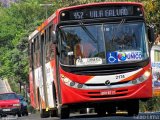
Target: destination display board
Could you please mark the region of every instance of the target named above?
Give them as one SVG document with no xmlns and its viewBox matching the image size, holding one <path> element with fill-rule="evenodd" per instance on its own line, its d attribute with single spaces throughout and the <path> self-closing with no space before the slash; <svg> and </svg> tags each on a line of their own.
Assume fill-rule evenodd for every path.
<svg viewBox="0 0 160 120">
<path fill-rule="evenodd" d="M 73 10 L 69 10 L 61 12 L 60 16 L 60 20 L 62 21 L 73 20 L 90 19 L 103 18 L 114 17 L 131 16 L 143 16 L 141 8 L 137 7 L 139 6 L 127 5 L 123 6 L 125 5 L 120 6 L 122 5 L 117 5 L 115 6 L 97 6 L 86 8 L 79 9 Z"/>
</svg>

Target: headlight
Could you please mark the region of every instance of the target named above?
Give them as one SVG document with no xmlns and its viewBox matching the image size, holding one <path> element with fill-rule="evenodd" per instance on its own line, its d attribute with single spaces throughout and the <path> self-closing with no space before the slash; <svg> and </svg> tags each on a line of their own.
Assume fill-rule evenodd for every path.
<svg viewBox="0 0 160 120">
<path fill-rule="evenodd" d="M 134 79 L 136 80 L 132 80 L 132 84 L 137 84 L 138 83 L 138 79 Z"/>
<path fill-rule="evenodd" d="M 151 74 L 151 72 L 152 71 L 149 70 L 145 71 L 143 75 L 139 78 L 139 81 L 142 82 L 148 79 Z"/>
<path fill-rule="evenodd" d="M 69 83 L 71 80 L 69 78 L 65 78 L 63 79 L 64 83 L 68 84 L 66 83 Z"/>
<path fill-rule="evenodd" d="M 83 88 L 83 84 L 78 84 L 77 87 L 79 88 Z"/>
<path fill-rule="evenodd" d="M 71 81 L 70 84 L 70 86 L 74 86 L 75 84 L 75 82 Z"/>
<path fill-rule="evenodd" d="M 146 71 L 145 71 L 143 75 L 138 78 L 134 80 L 132 80 L 132 84 L 137 84 L 141 83 L 149 78 L 151 74 L 151 72 L 152 71 L 148 70 Z"/>
<path fill-rule="evenodd" d="M 144 72 L 146 73 L 143 74 L 143 78 L 146 79 L 148 79 L 151 74 L 151 71 L 148 70 Z"/>
<path fill-rule="evenodd" d="M 63 75 L 61 75 L 61 78 L 64 83 L 68 86 L 75 88 L 79 88 L 80 89 L 84 87 L 84 84 L 81 84 L 73 81 Z"/>
</svg>

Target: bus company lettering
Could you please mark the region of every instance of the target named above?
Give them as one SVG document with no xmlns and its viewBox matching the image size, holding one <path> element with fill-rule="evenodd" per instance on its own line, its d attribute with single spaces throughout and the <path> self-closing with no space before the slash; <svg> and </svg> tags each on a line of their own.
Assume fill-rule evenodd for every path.
<svg viewBox="0 0 160 120">
<path fill-rule="evenodd" d="M 129 14 L 127 9 L 125 8 L 121 8 L 123 9 L 114 9 L 100 10 L 93 10 L 89 12 L 90 18 L 101 18 L 105 17 L 118 16 L 127 16 Z"/>
<path fill-rule="evenodd" d="M 130 52 L 119 52 L 118 54 L 118 60 L 121 61 L 127 61 L 138 60 L 142 60 L 142 55 L 141 51 L 134 51 Z M 125 57 L 125 60 L 121 58 L 119 58 L 119 56 Z M 125 55 L 126 56 L 124 56 L 124 55 Z"/>
<path fill-rule="evenodd" d="M 87 62 L 92 63 L 96 63 L 94 62 L 98 63 L 102 61 L 101 58 L 95 57 L 96 58 L 91 58 L 87 59 Z"/>
<path fill-rule="evenodd" d="M 126 54 L 127 58 L 128 59 L 133 59 L 136 60 L 134 59 L 138 60 L 142 59 L 142 55 L 141 52 L 133 52 Z"/>
<path fill-rule="evenodd" d="M 85 58 L 77 59 L 76 61 L 76 65 L 89 65 L 98 64 L 102 64 L 102 59 L 98 57 L 94 57 L 96 58 Z"/>
</svg>

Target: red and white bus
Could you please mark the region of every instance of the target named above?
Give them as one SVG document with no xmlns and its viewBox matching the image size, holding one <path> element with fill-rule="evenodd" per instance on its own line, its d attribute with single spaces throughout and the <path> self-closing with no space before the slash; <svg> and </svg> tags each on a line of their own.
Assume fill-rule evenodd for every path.
<svg viewBox="0 0 160 120">
<path fill-rule="evenodd" d="M 154 39 L 153 28 L 147 26 L 145 22 L 143 5 L 135 2 L 100 2 L 68 7 L 59 9 L 46 20 L 29 36 L 29 48 L 30 68 L 29 72 L 30 90 L 31 103 L 35 108 L 39 109 L 42 117 L 56 116 L 57 111 L 60 118 L 68 118 L 71 111 L 81 108 L 94 108 L 96 113 L 100 116 L 114 113 L 118 110 L 127 110 L 129 115 L 137 115 L 139 112 L 139 100 L 146 100 L 152 97 L 152 79 L 150 57 L 150 50 Z"/>
</svg>

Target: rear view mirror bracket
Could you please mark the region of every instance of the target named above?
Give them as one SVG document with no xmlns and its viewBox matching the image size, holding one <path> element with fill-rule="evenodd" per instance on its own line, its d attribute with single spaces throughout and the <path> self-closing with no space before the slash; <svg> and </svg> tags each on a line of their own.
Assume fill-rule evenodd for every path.
<svg viewBox="0 0 160 120">
<path fill-rule="evenodd" d="M 148 25 L 148 38 L 151 45 L 152 47 L 155 41 L 155 39 L 154 35 L 155 37 L 154 32 L 154 26 L 150 25 L 149 27 Z"/>
</svg>

